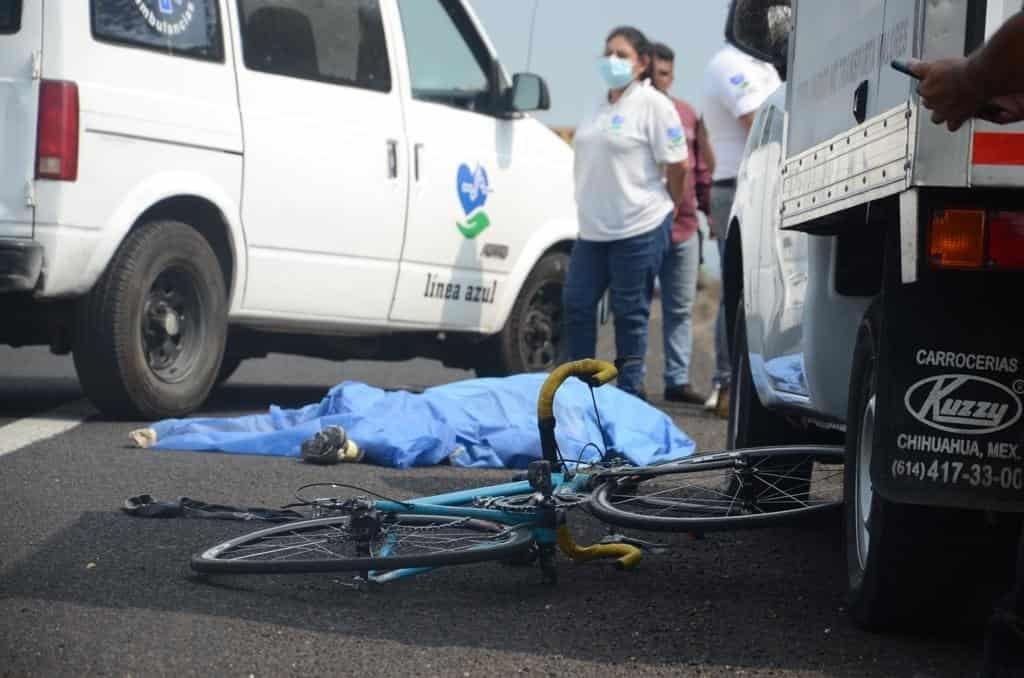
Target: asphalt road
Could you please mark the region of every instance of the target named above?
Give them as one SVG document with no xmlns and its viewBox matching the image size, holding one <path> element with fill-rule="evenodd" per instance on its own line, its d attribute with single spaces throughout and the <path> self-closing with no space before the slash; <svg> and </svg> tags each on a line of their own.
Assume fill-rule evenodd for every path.
<svg viewBox="0 0 1024 678">
<path fill-rule="evenodd" d="M 200 675 L 255 676 L 297 675 L 426 676 L 533 675 L 966 676 L 976 672 L 980 635 L 961 631 L 940 636 L 872 635 L 856 630 L 843 610 L 842 534 L 839 524 L 716 535 L 699 541 L 671 536 L 672 554 L 647 557 L 637 571 L 623 574 L 606 565 L 562 565 L 558 587 L 542 586 L 538 571 L 489 564 L 446 569 L 361 594 L 334 576 L 193 579 L 188 570 L 189 555 L 253 525 L 189 520 L 152 521 L 129 517 L 117 509 L 124 498 L 147 491 L 163 499 L 184 495 L 219 502 L 274 506 L 290 500 L 290 490 L 308 481 L 341 480 L 393 495 L 409 496 L 505 480 L 510 474 L 441 468 L 395 471 L 359 465 L 322 469 L 289 460 L 189 453 L 158 453 L 131 448 L 127 435 L 138 424 L 93 418 L 56 436 L 0 456 L 0 675 Z M 258 412 L 269 404 L 298 405 L 318 400 L 328 387 L 346 378 L 392 387 L 436 384 L 469 376 L 423 360 L 400 364 L 338 363 L 274 356 L 247 364 L 210 401 L 206 413 Z M 36 349 L 0 350 L 0 451 L 19 436 L 90 412 L 81 400 L 71 361 Z M 723 423 L 691 407 L 667 407 L 676 420 L 707 451 L 723 444 Z M 706 386 L 710 368 L 709 331 L 713 304 L 707 298 L 699 309 L 695 383 Z M 648 388 L 660 394 L 660 340 L 653 340 Z M 582 541 L 602 536 L 600 526 L 582 516 L 573 525 Z"/>
</svg>

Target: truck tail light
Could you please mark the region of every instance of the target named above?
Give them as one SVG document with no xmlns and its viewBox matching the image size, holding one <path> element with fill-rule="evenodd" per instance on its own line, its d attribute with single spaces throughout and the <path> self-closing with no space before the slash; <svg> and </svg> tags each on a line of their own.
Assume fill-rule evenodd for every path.
<svg viewBox="0 0 1024 678">
<path fill-rule="evenodd" d="M 1016 212 L 996 211 L 989 214 L 989 258 L 994 266 L 1002 268 L 1024 269 L 1024 213 Z"/>
<path fill-rule="evenodd" d="M 69 181 L 77 180 L 79 129 L 79 101 L 77 85 L 70 82 L 43 80 L 40 87 L 37 141 L 36 178 Z"/>
<path fill-rule="evenodd" d="M 932 263 L 938 268 L 981 268 L 985 261 L 985 212 L 980 210 L 947 209 L 935 211 L 931 223 L 929 242 L 929 252 Z"/>
<path fill-rule="evenodd" d="M 928 242 L 930 260 L 935 268 L 957 269 L 1024 270 L 1024 211 L 965 209 L 940 209 L 933 213 L 929 229 Z"/>
</svg>

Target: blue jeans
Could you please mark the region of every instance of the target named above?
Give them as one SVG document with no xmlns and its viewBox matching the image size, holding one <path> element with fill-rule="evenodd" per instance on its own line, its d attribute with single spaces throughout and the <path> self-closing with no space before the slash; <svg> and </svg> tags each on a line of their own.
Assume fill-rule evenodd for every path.
<svg viewBox="0 0 1024 678">
<path fill-rule="evenodd" d="M 563 295 L 569 360 L 592 358 L 596 354 L 597 331 L 597 305 L 606 290 L 610 290 L 610 302 L 615 324 L 617 363 L 619 367 L 618 387 L 633 394 L 643 394 L 650 308 L 655 278 L 658 274 L 668 237 L 670 214 L 665 223 L 652 231 L 626 239 L 606 242 L 578 240 L 573 249 Z"/>
<path fill-rule="evenodd" d="M 663 314 L 663 332 L 665 363 L 665 384 L 668 389 L 689 384 L 689 371 L 692 349 L 692 315 L 700 263 L 700 239 L 695 234 L 683 243 L 669 245 L 660 270 L 661 301 Z"/>
</svg>

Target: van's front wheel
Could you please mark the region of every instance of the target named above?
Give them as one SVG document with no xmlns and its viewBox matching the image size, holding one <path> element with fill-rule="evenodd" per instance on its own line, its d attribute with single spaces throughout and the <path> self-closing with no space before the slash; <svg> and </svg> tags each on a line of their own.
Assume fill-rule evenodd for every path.
<svg viewBox="0 0 1024 678">
<path fill-rule="evenodd" d="M 227 331 L 225 282 L 217 259 L 208 242 L 190 226 L 173 220 L 148 223 L 130 233 L 91 292 L 80 302 L 73 351 L 76 368 L 85 394 L 106 416 L 156 419 L 186 415 L 203 404 L 219 374 Z"/>
<path fill-rule="evenodd" d="M 480 377 L 501 376 L 512 374 L 549 371 L 558 363 L 563 337 L 563 322 L 562 294 L 569 258 L 564 252 L 549 252 L 539 260 L 523 286 L 503 330 L 482 345 L 476 371 Z"/>
</svg>

